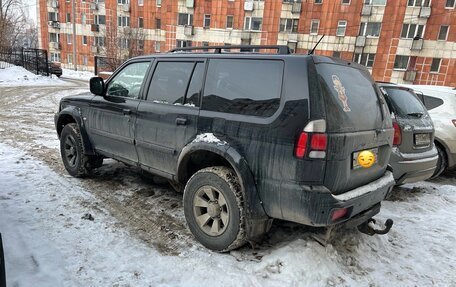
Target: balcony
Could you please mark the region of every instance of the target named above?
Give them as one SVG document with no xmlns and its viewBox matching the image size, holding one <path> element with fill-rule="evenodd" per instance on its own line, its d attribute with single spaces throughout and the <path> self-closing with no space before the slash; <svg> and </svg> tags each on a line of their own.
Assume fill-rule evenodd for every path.
<svg viewBox="0 0 456 287">
<path fill-rule="evenodd" d="M 289 33 L 288 36 L 288 41 L 291 42 L 297 42 L 298 40 L 298 34 L 294 33 Z"/>
<path fill-rule="evenodd" d="M 404 81 L 413 82 L 415 81 L 417 75 L 417 71 L 415 70 L 408 70 L 406 71 L 405 71 L 403 79 Z"/>
<path fill-rule="evenodd" d="M 185 27 L 184 25 L 184 35 L 187 36 L 192 36 L 194 32 L 193 30 L 193 26 L 186 25 Z"/>
<path fill-rule="evenodd" d="M 93 10 L 98 10 L 98 3 L 90 3 L 90 9 Z"/>
<path fill-rule="evenodd" d="M 122 11 L 126 12 L 130 12 L 130 4 L 123 4 L 122 7 Z"/>
<path fill-rule="evenodd" d="M 91 24 L 91 31 L 94 32 L 99 32 L 99 24 Z"/>
<path fill-rule="evenodd" d="M 431 14 L 431 7 L 421 7 L 419 17 L 422 18 L 429 18 Z"/>
<path fill-rule="evenodd" d="M 241 40 L 251 40 L 252 36 L 251 38 L 251 32 L 249 31 L 242 31 L 241 34 Z"/>
<path fill-rule="evenodd" d="M 361 12 L 361 16 L 368 16 L 372 15 L 372 7 L 374 6 L 368 5 L 364 5 Z"/>
<path fill-rule="evenodd" d="M 302 3 L 294 2 L 292 5 L 292 11 L 290 12 L 295 13 L 301 13 L 302 9 Z"/>
<path fill-rule="evenodd" d="M 93 44 L 90 48 L 91 53 L 96 54 L 99 52 L 99 47 L 94 45 Z"/>
<path fill-rule="evenodd" d="M 355 47 L 365 47 L 366 43 L 366 36 L 357 36 L 355 44 Z"/>
<path fill-rule="evenodd" d="M 194 0 L 186 0 L 186 7 L 189 8 L 194 8 Z"/>
<path fill-rule="evenodd" d="M 410 50 L 415 51 L 419 51 L 423 49 L 424 40 L 421 38 L 415 38 L 417 39 L 413 39 L 412 42 Z"/>
<path fill-rule="evenodd" d="M 251 1 L 246 1 L 244 4 L 244 11 L 248 11 L 250 12 L 254 10 L 254 4 L 253 0 L 249 0 Z"/>
<path fill-rule="evenodd" d="M 60 22 L 56 21 L 48 21 L 48 25 L 52 28 L 56 29 L 60 29 Z"/>
<path fill-rule="evenodd" d="M 61 48 L 61 44 L 58 42 L 50 42 L 49 44 L 49 48 L 57 50 L 60 50 Z"/>
</svg>

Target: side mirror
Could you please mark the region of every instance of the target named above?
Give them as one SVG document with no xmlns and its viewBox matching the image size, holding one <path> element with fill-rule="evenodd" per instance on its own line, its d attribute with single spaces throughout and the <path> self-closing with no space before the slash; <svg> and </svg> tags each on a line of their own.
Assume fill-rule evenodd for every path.
<svg viewBox="0 0 456 287">
<path fill-rule="evenodd" d="M 105 84 L 102 78 L 100 77 L 92 77 L 90 80 L 90 92 L 96 95 L 104 96 L 105 92 Z"/>
</svg>

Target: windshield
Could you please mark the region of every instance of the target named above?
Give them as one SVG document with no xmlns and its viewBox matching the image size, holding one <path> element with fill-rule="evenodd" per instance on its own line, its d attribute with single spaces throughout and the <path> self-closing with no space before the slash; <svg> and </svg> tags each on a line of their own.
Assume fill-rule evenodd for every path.
<svg viewBox="0 0 456 287">
<path fill-rule="evenodd" d="M 370 75 L 367 71 L 342 65 L 321 63 L 317 65 L 317 70 L 320 77 L 320 82 L 325 101 L 327 122 L 329 132 L 344 132 L 361 131 L 377 129 L 382 126 L 382 114 L 379 99 L 384 96 L 378 94 Z"/>
<path fill-rule="evenodd" d="M 383 88 L 386 93 L 386 99 L 388 100 L 393 112 L 397 115 L 403 117 L 420 117 L 426 113 L 425 108 L 416 96 L 411 92 L 405 89 L 397 88 Z"/>
</svg>

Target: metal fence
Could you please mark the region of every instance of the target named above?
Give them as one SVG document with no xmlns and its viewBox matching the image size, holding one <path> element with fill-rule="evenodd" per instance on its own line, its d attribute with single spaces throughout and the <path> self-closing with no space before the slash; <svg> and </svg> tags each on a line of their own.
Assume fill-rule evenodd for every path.
<svg viewBox="0 0 456 287">
<path fill-rule="evenodd" d="M 42 49 L 20 48 L 0 47 L 0 68 L 5 68 L 12 65 L 21 66 L 33 73 L 40 75 L 49 76 L 49 67 L 48 62 L 47 51 Z"/>
</svg>

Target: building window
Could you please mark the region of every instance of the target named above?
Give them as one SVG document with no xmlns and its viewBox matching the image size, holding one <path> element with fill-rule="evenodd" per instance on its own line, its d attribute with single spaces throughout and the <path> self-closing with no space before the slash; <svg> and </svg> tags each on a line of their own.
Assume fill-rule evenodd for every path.
<svg viewBox="0 0 456 287">
<path fill-rule="evenodd" d="M 160 0 L 156 0 L 156 6 L 160 7 L 161 6 L 161 2 L 163 1 Z"/>
<path fill-rule="evenodd" d="M 66 23 L 70 23 L 71 21 L 71 13 L 66 13 Z"/>
<path fill-rule="evenodd" d="M 445 8 L 454 8 L 455 4 L 456 1 L 454 0 L 447 0 L 445 6 Z"/>
<path fill-rule="evenodd" d="M 177 40 L 176 45 L 179 48 L 188 47 L 192 47 L 192 41 L 182 40 Z"/>
<path fill-rule="evenodd" d="M 117 0 L 117 2 L 119 5 L 128 4 L 129 3 L 128 0 Z"/>
<path fill-rule="evenodd" d="M 409 61 L 409 56 L 397 55 L 396 56 L 394 64 L 394 69 L 400 69 L 404 70 L 407 69 Z"/>
<path fill-rule="evenodd" d="M 58 21 L 58 13 L 54 12 L 48 12 L 48 21 Z"/>
<path fill-rule="evenodd" d="M 379 37 L 380 35 L 381 27 L 381 23 L 379 22 L 362 22 L 360 26 L 359 36 L 366 36 Z"/>
<path fill-rule="evenodd" d="M 156 29 L 161 29 L 161 19 L 157 18 L 156 19 Z"/>
<path fill-rule="evenodd" d="M 408 39 L 412 39 L 416 37 L 421 38 L 422 38 L 424 29 L 424 25 L 410 24 L 403 24 L 402 29 L 401 38 Z"/>
<path fill-rule="evenodd" d="M 84 13 L 82 13 L 81 17 L 81 21 L 82 25 L 85 25 L 86 23 L 86 14 Z"/>
<path fill-rule="evenodd" d="M 349 5 L 350 4 L 350 0 L 343 0 L 340 2 L 344 5 Z"/>
<path fill-rule="evenodd" d="M 104 47 L 105 45 L 105 38 L 103 37 L 96 36 L 94 39 L 94 45 L 100 47 Z"/>
<path fill-rule="evenodd" d="M 317 4 L 322 4 L 323 0 L 314 0 L 314 3 Z"/>
<path fill-rule="evenodd" d="M 94 15 L 94 24 L 104 24 L 102 25 L 106 24 L 106 16 L 104 15 Z"/>
<path fill-rule="evenodd" d="M 82 41 L 83 45 L 87 45 L 87 36 L 83 35 L 82 37 Z"/>
<path fill-rule="evenodd" d="M 138 6 L 144 6 L 144 0 L 138 0 Z"/>
<path fill-rule="evenodd" d="M 313 35 L 317 35 L 318 33 L 320 20 L 316 19 L 312 20 L 311 21 L 310 34 Z"/>
<path fill-rule="evenodd" d="M 143 51 L 144 49 L 144 43 L 145 43 L 143 39 L 138 39 L 137 42 L 137 47 L 139 51 Z"/>
<path fill-rule="evenodd" d="M 297 47 L 297 42 L 290 42 L 290 40 L 287 44 L 288 47 L 290 51 L 290 53 L 296 53 Z"/>
<path fill-rule="evenodd" d="M 449 27 L 450 26 L 440 26 L 440 32 L 439 30 L 438 40 L 447 40 L 448 33 Z"/>
<path fill-rule="evenodd" d="M 295 19 L 281 18 L 280 21 L 279 31 L 282 32 L 291 32 L 296 33 L 298 29 L 298 23 L 299 19 Z"/>
<path fill-rule="evenodd" d="M 178 25 L 185 25 L 192 26 L 193 24 L 193 14 L 181 13 L 179 13 L 178 18 Z"/>
<path fill-rule="evenodd" d="M 341 21 L 338 21 L 337 31 L 336 32 L 336 36 L 345 36 L 346 29 L 347 25 L 347 21 L 343 20 L 339 20 Z"/>
<path fill-rule="evenodd" d="M 430 5 L 430 0 L 408 0 L 408 6 L 411 7 L 429 7 Z"/>
<path fill-rule="evenodd" d="M 50 61 L 53 62 L 60 62 L 60 53 L 50 53 Z"/>
<path fill-rule="evenodd" d="M 83 57 L 82 55 L 82 61 L 83 59 L 82 63 L 83 61 L 83 66 L 88 66 L 88 57 L 84 55 Z"/>
<path fill-rule="evenodd" d="M 302 0 L 284 0 L 281 2 L 286 3 L 302 3 Z"/>
<path fill-rule="evenodd" d="M 122 49 L 129 49 L 130 47 L 130 39 L 124 38 L 120 38 L 118 39 L 119 47 Z"/>
<path fill-rule="evenodd" d="M 67 62 L 68 64 L 72 64 L 73 60 L 73 58 L 72 54 L 68 54 L 67 57 Z"/>
<path fill-rule="evenodd" d="M 138 26 L 139 28 L 143 28 L 144 26 L 144 18 L 143 17 L 139 17 L 138 20 Z"/>
<path fill-rule="evenodd" d="M 67 40 L 67 44 L 70 44 L 68 45 L 72 44 L 72 41 L 73 35 L 67 34 L 66 36 Z"/>
<path fill-rule="evenodd" d="M 49 33 L 49 42 L 53 42 L 58 43 L 59 41 L 59 34 L 53 33 Z"/>
<path fill-rule="evenodd" d="M 118 16 L 118 26 L 121 27 L 129 27 L 130 25 L 130 17 L 126 16 Z"/>
<path fill-rule="evenodd" d="M 210 28 L 211 16 L 212 15 L 206 14 L 204 16 L 204 28 Z"/>
<path fill-rule="evenodd" d="M 261 31 L 262 25 L 262 18 L 258 17 L 245 17 L 244 28 L 244 30 Z"/>
<path fill-rule="evenodd" d="M 156 40 L 155 45 L 154 49 L 155 47 L 155 52 L 160 52 L 160 46 L 161 46 L 159 41 L 157 41 Z"/>
<path fill-rule="evenodd" d="M 375 58 L 375 54 L 367 53 L 356 53 L 355 52 L 353 61 L 367 67 L 372 67 L 374 63 Z"/>
<path fill-rule="evenodd" d="M 232 15 L 227 15 L 226 20 L 226 27 L 227 29 L 231 29 L 233 28 L 233 24 L 234 16 Z"/>
<path fill-rule="evenodd" d="M 366 5 L 385 6 L 387 0 L 364 0 L 364 4 Z"/>
<path fill-rule="evenodd" d="M 433 72 L 438 73 L 440 68 L 441 60 L 440 58 L 433 58 L 431 66 L 430 72 Z"/>
</svg>

